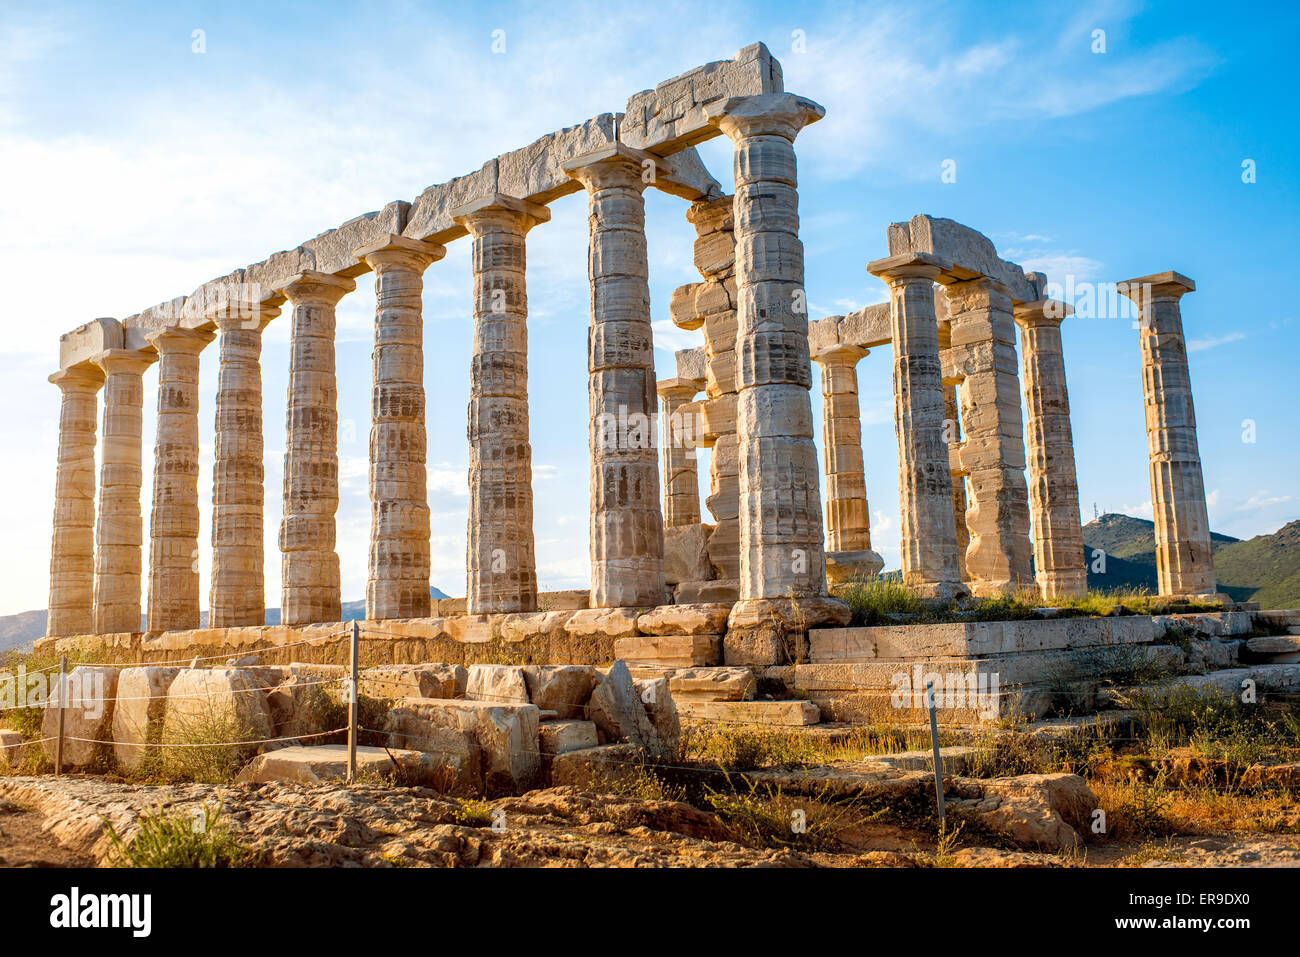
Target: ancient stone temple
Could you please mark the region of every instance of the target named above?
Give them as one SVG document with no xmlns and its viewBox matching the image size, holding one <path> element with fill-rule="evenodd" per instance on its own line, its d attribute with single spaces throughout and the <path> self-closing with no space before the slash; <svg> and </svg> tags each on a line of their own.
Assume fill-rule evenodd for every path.
<svg viewBox="0 0 1300 957">
<path fill-rule="evenodd" d="M 367 272 L 375 279 L 367 619 L 394 636 L 490 637 L 521 641 L 557 634 L 620 641 L 619 655 L 700 664 L 778 664 L 793 654 L 788 634 L 849 620 L 832 587 L 881 572 L 867 499 L 874 477 L 894 464 L 863 460 L 858 378 L 871 362 L 888 362 L 894 390 L 903 582 L 927 596 L 950 597 L 1036 587 L 1046 596 L 1079 594 L 1086 586 L 1061 325 L 1070 308 L 1046 297 L 1046 277 L 1001 259 L 986 237 L 954 221 L 922 215 L 886 228 L 886 254 L 866 267 L 888 287 L 888 303 L 809 321 L 800 231 L 797 138 L 826 113 L 816 102 L 784 90 L 780 64 L 761 43 L 632 96 L 625 108 L 552 133 L 457 177 L 123 319 L 96 319 L 63 336 L 54 382 L 62 391 L 49 604 L 49 635 L 149 636 L 199 628 L 199 415 L 216 415 L 209 641 L 264 624 L 264 498 L 261 335 L 271 321 L 289 324 L 290 360 L 279 565 L 282 631 L 337 623 L 341 616 L 335 309 Z M 582 191 L 588 202 L 591 588 L 575 594 L 540 591 L 534 554 L 527 278 L 528 234 L 548 228 L 550 202 Z M 470 356 L 468 553 L 465 598 L 431 602 L 422 302 L 423 279 L 459 239 L 472 245 L 473 297 L 464 310 L 475 331 Z M 1167 272 L 1131 284 L 1145 319 L 1141 343 L 1162 591 L 1195 595 L 1215 589 L 1178 301 L 1192 282 Z M 678 288 L 667 305 L 674 324 L 701 337 L 657 380 L 645 230 L 645 190 L 658 189 L 683 200 L 701 280 Z M 728 196 L 704 167 L 694 144 L 724 136 L 734 150 L 735 194 Z M 201 363 L 219 365 L 215 408 L 199 408 Z M 140 446 L 145 405 L 157 408 L 157 443 L 151 460 Z M 155 468 L 147 537 L 141 499 L 142 467 Z M 156 405 L 143 394 L 143 371 L 160 363 Z M 699 450 L 708 450 L 707 494 L 701 502 Z M 814 417 L 813 385 L 820 384 L 821 449 Z M 864 263 L 880 235 L 863 234 Z"/>
</svg>

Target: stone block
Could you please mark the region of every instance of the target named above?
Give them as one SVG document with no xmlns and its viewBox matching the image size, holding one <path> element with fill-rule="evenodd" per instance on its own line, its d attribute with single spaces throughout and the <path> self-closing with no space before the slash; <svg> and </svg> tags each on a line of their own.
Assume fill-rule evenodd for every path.
<svg viewBox="0 0 1300 957">
<path fill-rule="evenodd" d="M 427 698 L 454 698 L 465 694 L 468 682 L 468 671 L 463 665 L 435 663 L 437 664 L 383 665 L 365 669 L 359 672 L 359 689 L 361 694 L 380 699 L 395 699 L 408 697 Z"/>
<path fill-rule="evenodd" d="M 632 662 L 656 664 L 671 667 L 692 667 L 718 664 L 721 657 L 721 637 L 717 635 L 669 635 L 618 639 L 615 643 L 615 653 L 618 658 Z"/>
<path fill-rule="evenodd" d="M 178 668 L 146 666 L 122 669 L 119 674 L 111 728 L 115 755 L 119 765 L 128 770 L 136 770 L 145 759 L 148 749 L 141 745 L 160 742 L 168 690 L 179 672 Z"/>
<path fill-rule="evenodd" d="M 530 701 L 543 711 L 554 711 L 560 719 L 586 718 L 588 700 L 600 680 L 600 676 L 594 667 L 587 665 L 530 665 L 522 667 Z"/>
<path fill-rule="evenodd" d="M 9 769 L 17 766 L 21 759 L 24 745 L 24 738 L 19 732 L 4 728 L 0 728 L 0 769 Z"/>
<path fill-rule="evenodd" d="M 586 791 L 597 791 L 623 781 L 633 783 L 639 778 L 645 761 L 645 752 L 631 744 L 621 743 L 601 746 L 557 754 L 550 762 L 551 787 L 571 786 Z"/>
<path fill-rule="evenodd" d="M 714 579 L 698 581 L 682 582 L 674 588 L 674 597 L 680 604 L 735 602 L 739 597 L 739 581 L 735 579 Z"/>
<path fill-rule="evenodd" d="M 643 705 L 626 663 L 620 659 L 613 664 L 591 696 L 588 715 L 610 742 L 627 742 L 655 756 L 664 752 L 664 747 Z"/>
<path fill-rule="evenodd" d="M 679 703 L 678 710 L 685 719 L 696 721 L 770 726 L 799 727 L 820 723 L 820 710 L 813 702 L 805 700 L 773 701 L 709 701 L 685 700 Z"/>
<path fill-rule="evenodd" d="M 41 737 L 47 739 L 57 736 L 60 702 L 67 701 L 63 707 L 65 739 L 63 753 L 64 769 L 85 767 L 91 763 L 97 750 L 97 743 L 110 740 L 119 670 L 113 667 L 78 666 L 71 670 L 66 679 L 66 698 L 61 694 L 56 675 L 42 720 Z M 46 740 L 42 746 L 47 757 L 54 759 L 56 741 Z"/>
<path fill-rule="evenodd" d="M 694 603 L 659 606 L 641 615 L 637 620 L 637 627 L 645 635 L 663 636 L 676 635 L 719 635 L 725 630 L 732 605 L 725 603 Z"/>
<path fill-rule="evenodd" d="M 407 224 L 402 233 L 406 237 L 442 244 L 467 235 L 467 229 L 452 219 L 453 212 L 473 201 L 498 192 L 498 161 L 492 158 L 478 171 L 425 189 L 411 206 Z"/>
<path fill-rule="evenodd" d="M 178 744 L 219 741 L 231 742 L 260 740 L 272 737 L 274 732 L 267 701 L 267 693 L 261 678 L 250 671 L 231 668 L 182 669 L 170 685 L 163 719 L 162 742 Z"/>
<path fill-rule="evenodd" d="M 687 525 L 664 527 L 664 555 L 663 559 L 665 584 L 671 585 L 709 579 L 713 573 L 708 553 L 708 542 L 714 526 L 698 523 Z"/>
<path fill-rule="evenodd" d="M 641 610 L 636 608 L 582 609 L 570 616 L 565 626 L 568 633 L 575 637 L 584 638 L 600 636 L 617 639 L 638 635 L 636 622 Z"/>
<path fill-rule="evenodd" d="M 753 700 L 757 687 L 757 678 L 749 668 L 726 667 L 686 668 L 673 672 L 669 679 L 669 690 L 676 701 L 732 701 Z"/>
<path fill-rule="evenodd" d="M 530 700 L 523 667 L 486 664 L 473 664 L 469 666 L 465 696 L 471 700 L 496 703 L 527 704 Z"/>
<path fill-rule="evenodd" d="M 681 733 L 679 714 L 675 701 L 670 691 L 669 679 L 666 675 L 633 679 L 634 685 L 659 739 L 667 753 L 674 753 L 680 741 Z"/>
<path fill-rule="evenodd" d="M 546 204 L 562 196 L 583 190 L 581 184 L 563 171 L 563 164 L 580 155 L 595 151 L 614 142 L 616 117 L 612 114 L 603 113 L 583 123 L 548 134 L 525 147 L 503 154 L 497 158 L 498 170 L 496 191 L 512 197 L 540 204 Z"/>
<path fill-rule="evenodd" d="M 383 730 L 390 733 L 389 745 L 428 752 L 440 756 L 458 785 L 491 794 L 521 793 L 535 784 L 540 767 L 538 742 L 540 710 L 532 704 L 506 704 L 465 699 L 408 699 L 402 700 L 389 716 Z"/>
<path fill-rule="evenodd" d="M 251 784 L 281 782 L 311 786 L 346 781 L 349 750 L 346 745 L 290 746 L 259 755 L 242 769 L 236 779 L 236 784 Z M 436 766 L 435 756 L 421 751 L 379 747 L 357 746 L 356 753 L 358 776 L 389 776 L 400 770 L 415 775 L 432 775 Z"/>
<path fill-rule="evenodd" d="M 597 727 L 593 721 L 579 720 L 542 721 L 539 727 L 539 741 L 540 751 L 545 755 L 558 755 L 573 751 L 595 748 L 598 744 Z"/>
</svg>

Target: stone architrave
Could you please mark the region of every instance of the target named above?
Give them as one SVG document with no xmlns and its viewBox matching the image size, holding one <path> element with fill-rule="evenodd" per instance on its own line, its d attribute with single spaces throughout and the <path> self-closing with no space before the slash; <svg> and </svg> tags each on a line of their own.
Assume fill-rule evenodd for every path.
<svg viewBox="0 0 1300 957">
<path fill-rule="evenodd" d="M 467 564 L 467 609 L 469 614 L 531 612 L 537 608 L 537 582 L 534 546 L 532 477 L 527 378 L 526 234 L 534 225 L 550 220 L 546 207 L 495 193 L 454 210 L 454 219 L 471 234 L 474 278 L 474 332 L 468 431 L 470 447 Z"/>
<path fill-rule="evenodd" d="M 896 436 L 898 443 L 902 573 L 905 584 L 930 597 L 948 598 L 967 593 L 958 563 L 948 445 L 944 433 L 944 397 L 933 286 L 946 264 L 927 254 L 909 253 L 872 262 L 867 269 L 889 284 Z"/>
<path fill-rule="evenodd" d="M 694 416 L 694 400 L 700 389 L 698 381 L 675 378 L 657 382 L 657 391 L 662 403 L 662 440 L 664 447 L 665 504 L 664 511 L 665 528 L 697 525 L 700 521 L 700 509 L 697 460 L 693 430 L 683 423 L 683 419 Z"/>
<path fill-rule="evenodd" d="M 1180 308 L 1181 296 L 1196 289 L 1194 281 L 1176 272 L 1168 271 L 1120 283 L 1118 288 L 1140 308 L 1139 328 L 1154 521 L 1159 594 L 1165 597 L 1215 594 L 1216 584 L 1206 498 Z"/>
<path fill-rule="evenodd" d="M 1029 510 L 1015 326 L 1011 299 L 1002 286 L 986 277 L 947 284 L 952 365 L 962 376 L 960 399 L 963 439 L 959 455 L 969 498 L 965 521 L 970 539 L 965 558 L 965 573 L 975 594 L 994 594 L 1028 585 L 1033 579 L 1029 538 Z"/>
<path fill-rule="evenodd" d="M 277 305 L 261 302 L 253 309 L 227 309 L 212 318 L 219 332 L 219 369 L 215 419 L 213 484 L 212 571 L 209 594 L 209 628 L 257 626 L 265 624 L 264 529 L 264 455 L 261 358 L 263 329 L 281 311 Z"/>
<path fill-rule="evenodd" d="M 826 518 L 827 576 L 832 583 L 874 578 L 883 567 L 883 559 L 871 549 L 869 508 L 866 494 L 856 364 L 869 353 L 867 349 L 847 344 L 834 344 L 823 349 L 812 357 L 820 365 L 823 402 L 823 445 L 827 489 Z"/>
<path fill-rule="evenodd" d="M 376 310 L 372 390 L 372 428 L 370 440 L 370 479 L 371 521 L 366 608 L 367 620 L 422 618 L 430 616 L 430 518 L 427 487 L 427 441 L 424 379 L 422 302 L 423 274 L 429 265 L 445 256 L 445 247 L 394 235 L 356 253 L 376 272 Z"/>
<path fill-rule="evenodd" d="M 137 632 L 141 626 L 143 520 L 141 507 L 142 463 L 143 374 L 156 358 L 151 354 L 113 349 L 100 354 L 94 361 L 104 373 L 104 406 L 96 545 L 94 631 L 98 634 Z"/>
<path fill-rule="evenodd" d="M 87 363 L 54 373 L 48 379 L 61 390 L 61 404 L 50 569 L 50 583 L 46 632 L 52 636 L 87 634 L 93 631 L 93 588 L 95 565 L 95 457 L 98 392 L 104 382 L 102 369 Z"/>
<path fill-rule="evenodd" d="M 660 158 L 614 143 L 604 149 L 576 157 L 563 168 L 586 188 L 589 199 L 589 279 L 591 286 L 591 323 L 588 341 L 591 481 L 590 557 L 592 608 L 656 605 L 664 602 L 663 530 L 656 442 L 657 399 L 650 311 L 643 191 Z"/>
<path fill-rule="evenodd" d="M 722 99 L 706 107 L 710 121 L 733 141 L 736 188 L 734 209 L 737 298 L 736 367 L 737 406 L 736 417 L 740 471 L 740 608 L 745 602 L 822 596 L 827 594 L 818 460 L 813 435 L 810 392 L 811 372 L 802 244 L 798 237 L 797 184 L 794 139 L 804 126 L 823 117 L 825 109 L 809 100 L 783 93 Z"/>
<path fill-rule="evenodd" d="M 1063 302 L 1040 300 L 1015 306 L 1015 320 L 1020 330 L 1023 378 L 1027 428 L 1028 487 L 1032 516 L 1035 577 L 1042 597 L 1083 595 L 1088 592 L 1069 404 L 1060 330 L 1061 320 L 1074 310 Z"/>
<path fill-rule="evenodd" d="M 211 332 L 170 327 L 147 337 L 159 356 L 158 408 L 151 521 L 147 629 L 151 632 L 196 629 L 200 627 L 200 581 L 198 559 L 200 512 L 198 501 L 198 416 L 200 353 L 215 338 Z"/>
<path fill-rule="evenodd" d="M 284 506 L 279 541 L 282 557 L 281 623 L 288 625 L 338 621 L 342 617 L 340 571 L 336 545 L 336 515 L 338 504 L 337 385 L 335 355 L 336 306 L 343 296 L 356 288 L 354 280 L 313 270 L 297 274 L 282 286 L 282 292 L 292 304 L 289 381 L 284 476 Z"/>
</svg>

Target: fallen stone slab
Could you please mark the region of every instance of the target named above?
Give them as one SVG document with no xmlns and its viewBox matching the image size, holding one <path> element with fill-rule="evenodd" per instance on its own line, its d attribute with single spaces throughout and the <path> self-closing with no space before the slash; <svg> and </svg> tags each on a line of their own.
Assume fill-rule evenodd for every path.
<svg viewBox="0 0 1300 957">
<path fill-rule="evenodd" d="M 1276 658 L 1295 654 L 1300 659 L 1300 636 L 1290 635 L 1257 636 L 1246 640 L 1246 650 L 1253 656 Z M 1285 658 L 1283 660 L 1289 661 L 1295 659 Z"/>
<path fill-rule="evenodd" d="M 148 752 L 145 744 L 158 743 L 161 739 L 168 691 L 181 669 L 170 667 L 146 666 L 122 669 L 118 681 L 111 729 L 114 753 L 119 764 L 126 770 L 135 770 L 142 764 Z"/>
<path fill-rule="evenodd" d="M 933 771 L 933 751 L 927 749 L 872 756 L 863 760 L 900 771 Z M 973 758 L 978 754 L 979 749 L 972 747 L 959 745 L 940 748 L 940 755 L 943 765 L 944 776 L 965 775 Z"/>
<path fill-rule="evenodd" d="M 480 701 L 519 704 L 529 704 L 529 694 L 522 667 L 486 664 L 473 664 L 469 666 L 465 696 L 470 699 Z"/>
<path fill-rule="evenodd" d="M 408 699 L 398 702 L 382 730 L 390 732 L 389 745 L 438 754 L 457 787 L 472 786 L 487 794 L 520 793 L 535 785 L 540 767 L 539 734 L 540 712 L 536 705 L 479 701 L 472 699 Z"/>
<path fill-rule="evenodd" d="M 586 718 L 590 695 L 602 678 L 592 665 L 529 665 L 522 668 L 529 700 L 543 711 L 554 711 L 559 718 Z"/>
<path fill-rule="evenodd" d="M 807 700 L 773 701 L 681 701 L 678 709 L 682 717 L 694 721 L 708 721 L 769 726 L 800 727 L 820 723 L 820 711 L 817 705 Z"/>
<path fill-rule="evenodd" d="M 952 801 L 953 806 L 976 814 L 985 824 L 1006 835 L 1021 846 L 1052 850 L 1061 850 L 1077 847 L 1084 842 L 1098 799 L 1080 776 L 1071 774 L 1032 774 L 973 782 L 983 788 L 983 798 Z"/>
<path fill-rule="evenodd" d="M 235 784 L 249 784 L 279 782 L 300 784 L 309 786 L 347 780 L 348 750 L 347 745 L 289 746 L 259 755 L 242 769 L 236 779 Z M 434 756 L 420 751 L 363 746 L 357 746 L 357 776 L 390 776 L 399 771 L 417 775 L 430 774 L 435 766 Z"/>
<path fill-rule="evenodd" d="M 754 699 L 757 687 L 757 677 L 749 668 L 720 667 L 694 668 L 675 671 L 669 678 L 669 690 L 676 701 L 737 701 Z"/>
<path fill-rule="evenodd" d="M 685 668 L 718 664 L 721 660 L 722 639 L 720 635 L 678 635 L 622 638 L 615 641 L 615 653 L 618 658 L 631 662 Z"/>
<path fill-rule="evenodd" d="M 651 678 L 634 678 L 633 682 L 648 716 L 661 743 L 667 752 L 674 752 L 680 742 L 681 734 L 680 715 L 670 691 L 669 680 L 665 675 Z"/>
<path fill-rule="evenodd" d="M 868 761 L 838 763 L 834 765 L 789 765 L 744 773 L 746 781 L 780 790 L 784 793 L 818 797 L 856 797 L 864 799 L 882 798 L 892 801 L 933 798 L 934 779 L 932 773 L 916 771 L 901 771 Z"/>
<path fill-rule="evenodd" d="M 555 721 L 543 721 L 539 726 L 539 741 L 540 751 L 545 755 L 556 755 L 578 750 L 594 748 L 599 745 L 596 726 L 594 722 L 582 720 L 557 720 Z"/>
<path fill-rule="evenodd" d="M 588 718 L 594 721 L 610 743 L 625 742 L 656 756 L 664 752 L 664 747 L 645 708 L 625 662 L 619 659 L 610 668 L 591 695 Z"/>
<path fill-rule="evenodd" d="M 66 699 L 61 694 L 57 676 L 42 718 L 41 737 L 47 739 L 57 737 L 61 702 L 67 702 L 63 707 L 64 733 L 63 761 L 65 768 L 81 768 L 92 762 L 99 743 L 110 740 L 113 714 L 119 673 L 118 668 L 83 666 L 74 667 L 66 678 Z M 46 740 L 41 747 L 52 761 L 55 757 L 56 741 Z"/>
</svg>

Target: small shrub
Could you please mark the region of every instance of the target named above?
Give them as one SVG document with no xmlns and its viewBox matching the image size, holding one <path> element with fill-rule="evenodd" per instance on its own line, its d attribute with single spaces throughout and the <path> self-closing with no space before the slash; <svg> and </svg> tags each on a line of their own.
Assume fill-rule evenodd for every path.
<svg viewBox="0 0 1300 957">
<path fill-rule="evenodd" d="M 196 823 L 194 816 L 183 813 L 168 817 L 160 807 L 141 815 L 138 833 L 128 843 L 109 822 L 105 822 L 111 846 L 107 859 L 108 866 L 135 868 L 222 868 L 248 866 L 254 863 L 254 854 L 234 838 L 221 820 L 221 806 L 209 818 L 205 804 L 203 823 Z"/>
<path fill-rule="evenodd" d="M 454 817 L 457 824 L 469 827 L 490 827 L 493 822 L 493 807 L 486 801 L 474 799 L 466 799 L 458 802 L 457 806 L 454 812 Z"/>
</svg>

